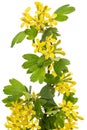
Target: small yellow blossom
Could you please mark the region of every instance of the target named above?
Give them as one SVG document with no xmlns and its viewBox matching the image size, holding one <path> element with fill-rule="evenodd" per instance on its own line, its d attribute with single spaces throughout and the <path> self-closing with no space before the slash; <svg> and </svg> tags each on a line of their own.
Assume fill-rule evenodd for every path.
<svg viewBox="0 0 87 130">
<path fill-rule="evenodd" d="M 42 52 L 43 49 L 46 44 L 45 42 L 40 42 L 40 40 L 38 39 L 36 39 L 36 42 L 32 44 L 33 48 L 34 46 L 35 48 L 34 52 Z"/>
<path fill-rule="evenodd" d="M 52 9 L 50 8 L 46 5 L 47 6 L 42 6 L 44 5 L 40 2 L 35 2 L 36 7 L 37 9 L 36 14 L 40 15 L 41 14 L 45 15 L 43 16 L 48 16 L 50 14 L 48 12 Z"/>
<path fill-rule="evenodd" d="M 74 115 L 77 116 L 77 112 L 75 111 L 80 107 L 73 105 L 73 103 L 69 101 L 67 103 L 66 100 L 63 100 L 62 103 L 59 104 L 59 105 L 63 111 L 64 111 L 66 116 L 68 117 L 72 115 L 74 118 Z"/>
<path fill-rule="evenodd" d="M 33 109 L 33 105 L 31 104 L 28 105 L 26 104 L 22 101 L 20 102 L 16 102 L 12 103 L 12 106 L 10 108 L 12 112 L 10 116 L 7 117 L 7 122 L 5 124 L 6 128 L 8 128 L 8 130 L 12 130 L 10 129 L 15 130 L 16 129 L 17 130 L 21 130 L 21 129 L 25 130 L 29 128 L 30 128 L 32 129 L 30 130 L 34 130 L 33 127 L 34 127 L 33 124 L 32 119 L 33 121 L 33 115 L 34 117 L 36 113 Z M 39 127 L 36 123 L 37 126 L 34 128 L 40 129 L 40 125 Z M 31 124 L 31 128 L 30 126 L 29 124 Z"/>
<path fill-rule="evenodd" d="M 58 91 L 62 94 L 66 93 L 67 96 L 69 96 L 70 92 L 74 92 L 75 94 L 76 91 L 74 87 L 73 89 L 73 86 L 67 83 L 61 82 L 59 82 L 55 87 L 55 91 Z"/>
<path fill-rule="evenodd" d="M 43 29 L 45 26 L 44 22 L 44 18 L 42 14 L 38 17 L 36 16 L 34 16 L 34 25 L 35 25 L 37 30 L 43 31 Z"/>
<path fill-rule="evenodd" d="M 33 17 L 29 14 L 30 8 L 31 7 L 27 7 L 24 12 L 23 15 L 23 16 L 24 17 L 20 18 L 22 22 L 21 27 L 22 27 L 26 26 L 24 27 L 29 28 L 31 24 L 32 26 L 33 24 Z"/>
<path fill-rule="evenodd" d="M 63 130 L 71 130 L 78 129 L 77 123 L 74 121 L 70 122 L 68 122 L 63 125 L 65 125 L 65 129 Z"/>
<path fill-rule="evenodd" d="M 55 25 L 59 24 L 58 23 L 55 19 L 57 15 L 58 14 L 51 14 L 53 15 L 49 15 L 47 21 L 46 19 L 46 24 L 47 22 L 49 26 L 52 27 Z"/>
<path fill-rule="evenodd" d="M 42 53 L 44 54 L 46 59 L 51 58 L 53 59 L 55 56 L 53 50 L 54 52 L 54 47 L 55 46 L 51 45 L 51 43 L 47 44 L 46 45 L 46 51 Z"/>
<path fill-rule="evenodd" d="M 58 48 L 53 52 L 56 54 L 60 54 L 64 56 L 66 54 L 65 51 L 62 50 L 62 48 Z"/>
<path fill-rule="evenodd" d="M 62 73 L 61 78 L 60 76 L 60 81 L 63 81 L 64 83 L 68 83 L 72 85 L 72 86 L 76 85 L 76 81 L 73 81 L 72 76 L 71 78 L 72 74 L 71 72 L 66 72 L 68 73 Z"/>
</svg>

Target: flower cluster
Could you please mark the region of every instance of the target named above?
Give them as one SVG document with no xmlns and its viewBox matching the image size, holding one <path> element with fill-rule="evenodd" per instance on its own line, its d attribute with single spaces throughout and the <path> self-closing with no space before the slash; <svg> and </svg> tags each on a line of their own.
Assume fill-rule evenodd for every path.
<svg viewBox="0 0 87 130">
<path fill-rule="evenodd" d="M 65 55 L 65 52 L 61 50 L 63 49 L 61 48 L 57 48 L 57 44 L 58 46 L 60 42 L 60 40 L 57 40 L 51 37 L 53 36 L 51 35 L 45 38 L 47 39 L 45 41 L 41 41 L 38 39 L 36 39 L 35 43 L 31 44 L 34 46 L 32 47 L 35 47 L 34 53 L 35 51 L 35 53 L 38 52 L 44 55 L 45 55 L 45 59 L 52 58 L 52 59 L 55 58 L 55 54 L 60 54 Z"/>
<path fill-rule="evenodd" d="M 66 93 L 67 96 L 69 96 L 70 92 L 71 92 L 75 93 L 76 91 L 74 87 L 75 84 L 76 86 L 76 82 L 72 80 L 72 76 L 71 78 L 72 73 L 70 72 L 66 72 L 68 73 L 63 73 L 60 77 L 59 81 L 56 85 L 55 87 L 55 91 L 57 91 L 62 94 Z"/>
<path fill-rule="evenodd" d="M 30 7 L 27 7 L 24 12 L 23 15 L 24 16 L 20 19 L 23 21 L 21 25 L 21 27 L 26 26 L 26 28 L 29 28 L 31 26 L 35 26 L 38 31 L 43 31 L 45 27 L 45 26 L 49 26 L 54 27 L 52 26 L 57 25 L 57 21 L 55 20 L 56 14 L 54 14 L 50 15 L 49 11 L 51 10 L 49 9 L 52 9 L 47 6 L 43 6 L 43 4 L 39 2 L 35 2 L 36 8 L 37 9 L 35 13 L 36 13 L 36 15 L 32 17 L 29 12 L 30 11 Z"/>
<path fill-rule="evenodd" d="M 36 113 L 33 109 L 33 104 L 28 104 L 30 105 L 26 104 L 23 100 L 19 102 L 18 101 L 14 102 L 12 102 L 12 106 L 10 108 L 11 112 L 12 111 L 11 115 L 7 117 L 7 121 L 5 125 L 8 130 L 24 130 L 28 129 L 33 130 L 37 129 L 37 130 L 42 128 L 37 124 L 39 124 L 39 120 L 35 117 Z"/>
<path fill-rule="evenodd" d="M 70 101 L 66 102 L 66 100 L 63 100 L 62 103 L 59 104 L 59 105 L 63 112 L 64 110 L 66 117 L 64 125 L 64 128 L 59 129 L 62 130 L 71 130 L 72 129 L 73 130 L 77 128 L 78 130 L 77 121 L 78 119 L 83 120 L 83 117 L 79 116 L 79 114 L 77 110 L 79 107 L 80 106 L 75 105 L 71 102 Z"/>
</svg>

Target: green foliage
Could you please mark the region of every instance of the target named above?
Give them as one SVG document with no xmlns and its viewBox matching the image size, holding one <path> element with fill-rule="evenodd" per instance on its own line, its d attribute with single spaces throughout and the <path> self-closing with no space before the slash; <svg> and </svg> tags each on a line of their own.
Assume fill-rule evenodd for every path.
<svg viewBox="0 0 87 130">
<path fill-rule="evenodd" d="M 36 112 L 37 119 L 38 118 L 42 118 L 43 116 L 42 107 L 41 100 L 40 99 L 36 99 L 34 102 L 34 109 Z"/>
<path fill-rule="evenodd" d="M 36 37 L 38 32 L 35 28 L 34 26 L 30 26 L 30 29 L 26 29 L 25 31 L 20 32 L 14 37 L 12 41 L 11 46 L 12 48 L 17 42 L 17 44 L 20 43 L 27 37 L 28 40 L 32 40 Z"/>
<path fill-rule="evenodd" d="M 56 118 L 55 125 L 57 128 L 63 128 L 64 126 L 64 121 L 65 115 L 63 111 L 61 110 L 56 114 Z"/>
<path fill-rule="evenodd" d="M 47 99 L 47 101 L 43 106 L 46 111 L 46 114 L 57 106 L 54 100 L 55 99 L 50 98 L 52 99 Z"/>
<path fill-rule="evenodd" d="M 69 14 L 75 11 L 75 8 L 71 6 L 69 4 L 65 5 L 64 5 L 58 8 L 55 12 L 57 15 L 58 16 L 54 19 L 61 22 L 62 21 L 66 21 L 68 18 L 67 14 Z"/>
<path fill-rule="evenodd" d="M 63 128 L 64 124 L 65 115 L 63 111 L 61 109 L 60 111 L 53 115 L 53 114 L 46 116 L 46 114 L 44 114 L 42 119 L 40 121 L 41 130 L 52 130 L 56 128 Z"/>
<path fill-rule="evenodd" d="M 52 62 L 52 61 L 49 57 L 49 59 L 43 61 L 43 66 L 45 67 L 49 66 Z"/>
<path fill-rule="evenodd" d="M 55 120 L 55 116 L 51 116 L 51 115 L 47 117 L 44 113 L 44 115 L 42 119 L 40 119 L 40 123 L 39 123 L 41 127 L 41 130 L 52 130 L 56 127 L 54 127 Z"/>
<path fill-rule="evenodd" d="M 32 40 L 36 37 L 38 32 L 35 28 L 34 26 L 30 26 L 30 29 L 26 29 L 25 32 L 27 34 L 27 38 L 28 40 Z"/>
<path fill-rule="evenodd" d="M 54 19 L 61 22 L 62 22 L 67 20 L 68 18 L 68 16 L 63 14 L 58 14 L 56 18 Z"/>
<path fill-rule="evenodd" d="M 57 28 L 53 27 L 55 28 L 50 27 L 46 29 L 43 34 L 42 37 L 41 41 L 45 41 L 46 37 L 52 35 L 53 38 L 57 39 L 57 36 L 61 36 L 60 35 L 58 32 Z"/>
<path fill-rule="evenodd" d="M 2 102 L 5 103 L 5 106 L 10 107 L 12 105 L 11 102 L 18 100 L 14 97 L 16 96 L 8 96 L 8 97 L 3 99 Z"/>
<path fill-rule="evenodd" d="M 31 81 L 34 82 L 39 81 L 39 83 L 43 83 L 45 76 L 45 68 L 43 67 L 39 68 L 38 66 L 38 70 L 37 68 L 32 74 L 30 78 Z"/>
<path fill-rule="evenodd" d="M 48 85 L 47 85 L 43 87 L 40 92 L 40 95 L 42 99 L 52 99 L 54 96 L 54 88 L 52 86 Z"/>
<path fill-rule="evenodd" d="M 46 72 L 45 67 L 46 67 L 52 62 L 51 59 L 45 60 L 45 57 L 44 56 L 38 57 L 37 55 L 33 54 L 27 54 L 23 55 L 23 58 L 27 60 L 28 61 L 24 62 L 25 63 L 21 66 L 25 69 L 28 69 L 27 73 L 31 73 L 30 80 L 33 82 L 39 81 L 39 83 L 43 83 L 43 80 L 44 82 Z"/>
<path fill-rule="evenodd" d="M 46 74 L 45 77 L 45 82 L 49 84 L 55 84 L 59 81 L 59 77 L 58 76 L 54 77 L 52 74 Z"/>
<path fill-rule="evenodd" d="M 17 44 L 20 43 L 25 39 L 26 35 L 25 31 L 21 31 L 23 32 L 20 32 L 14 37 L 12 41 L 11 46 L 12 48 L 17 42 Z"/>
<path fill-rule="evenodd" d="M 54 96 L 54 89 L 51 85 L 47 85 L 45 86 L 41 89 L 41 90 L 39 94 L 41 103 L 43 107 L 46 111 L 46 112 L 53 109 L 56 105 L 56 104 L 53 98 Z"/>
<path fill-rule="evenodd" d="M 25 87 L 27 86 L 25 86 L 17 80 L 15 79 L 11 79 L 9 80 L 10 84 L 10 85 L 5 86 L 3 90 L 3 92 L 7 95 L 9 96 L 2 101 L 8 106 L 9 104 L 10 106 L 10 102 L 15 101 L 21 97 L 23 94 L 24 96 L 24 92 L 28 92 L 27 88 Z"/>
<path fill-rule="evenodd" d="M 70 95 L 68 96 L 65 94 L 64 93 L 63 99 L 67 101 L 71 101 L 74 105 L 78 100 L 78 98 L 74 97 L 75 93 L 71 92 L 70 91 Z"/>
<path fill-rule="evenodd" d="M 58 61 L 55 61 L 54 64 L 54 69 L 57 74 L 60 75 L 64 72 L 68 72 L 67 64 L 68 66 L 70 63 L 70 61 L 66 59 L 62 58 Z"/>
<path fill-rule="evenodd" d="M 25 69 L 28 69 L 27 73 L 31 73 L 38 68 L 37 66 L 37 62 L 39 59 L 39 57 L 37 55 L 33 54 L 25 54 L 24 53 L 23 58 L 28 61 L 24 62 L 25 63 L 21 66 Z"/>
</svg>

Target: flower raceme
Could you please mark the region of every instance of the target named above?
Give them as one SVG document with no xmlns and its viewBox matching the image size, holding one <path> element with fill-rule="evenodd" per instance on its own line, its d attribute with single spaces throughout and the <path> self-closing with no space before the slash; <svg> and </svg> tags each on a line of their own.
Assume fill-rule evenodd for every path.
<svg viewBox="0 0 87 130">
<path fill-rule="evenodd" d="M 30 105 L 25 104 L 24 101 L 19 102 L 15 101 L 17 102 L 12 102 L 12 106 L 10 108 L 11 112 L 12 111 L 11 115 L 7 117 L 7 121 L 5 125 L 8 130 L 24 130 L 28 129 L 33 130 L 37 129 L 37 130 L 42 128 L 38 125 L 39 121 L 36 117 L 35 118 L 36 113 L 33 109 L 33 104 L 28 104 Z"/>
<path fill-rule="evenodd" d="M 62 103 L 59 104 L 59 106 L 62 110 L 63 111 L 64 111 L 67 118 L 66 119 L 64 124 L 64 128 L 59 129 L 62 130 L 71 130 L 78 129 L 77 122 L 78 118 L 79 119 L 83 120 L 83 117 L 79 116 L 79 114 L 77 110 L 78 110 L 79 106 L 75 105 L 72 105 L 74 104 L 70 101 L 66 102 L 66 100 L 62 100 Z"/>
<path fill-rule="evenodd" d="M 75 93 L 76 91 L 77 90 L 73 87 L 76 85 L 76 82 L 72 80 L 72 76 L 71 78 L 72 73 L 70 72 L 66 73 L 64 73 L 62 74 L 58 83 L 57 85 L 56 83 L 55 90 L 56 91 L 57 91 L 62 94 L 66 93 L 67 97 L 68 96 L 70 95 L 70 91 L 71 92 Z"/>
<path fill-rule="evenodd" d="M 35 53 L 38 52 L 44 55 L 45 55 L 45 59 L 52 58 L 52 59 L 55 58 L 55 54 L 60 54 L 65 55 L 65 52 L 61 50 L 63 49 L 61 48 L 62 49 L 58 48 L 57 47 L 58 44 L 59 46 L 60 40 L 57 40 L 51 37 L 53 36 L 51 35 L 45 38 L 47 39 L 45 41 L 41 41 L 38 39 L 36 39 L 35 43 L 32 44 L 32 46 L 36 49 L 34 51 Z"/>
<path fill-rule="evenodd" d="M 36 9 L 36 14 L 33 18 L 30 14 L 30 7 L 27 7 L 24 12 L 23 15 L 22 19 L 21 17 L 22 22 L 21 27 L 26 26 L 26 28 L 29 28 L 31 26 L 35 26 L 38 31 L 43 31 L 46 25 L 49 26 L 54 27 L 52 26 L 57 25 L 57 21 L 55 20 L 56 14 L 54 14 L 50 15 L 49 11 L 51 10 L 49 9 L 52 9 L 47 6 L 43 6 L 43 4 L 39 2 L 35 2 L 36 7 L 37 11 Z"/>
</svg>

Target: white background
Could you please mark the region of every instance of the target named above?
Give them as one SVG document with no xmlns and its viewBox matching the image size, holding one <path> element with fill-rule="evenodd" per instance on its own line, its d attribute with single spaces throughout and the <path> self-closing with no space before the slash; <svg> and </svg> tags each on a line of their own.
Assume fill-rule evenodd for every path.
<svg viewBox="0 0 87 130">
<path fill-rule="evenodd" d="M 86 130 L 87 122 L 87 100 L 86 102 L 87 96 L 87 7 L 86 0 L 37 0 L 42 2 L 45 4 L 49 5 L 49 7 L 52 7 L 53 11 L 58 7 L 65 4 L 69 4 L 75 7 L 76 11 L 73 13 L 69 15 L 69 17 L 68 21 L 61 23 L 58 24 L 59 31 L 61 35 L 62 43 L 61 45 L 66 52 L 66 58 L 67 58 L 71 61 L 70 70 L 71 71 L 73 72 L 73 76 L 77 83 L 76 87 L 77 91 L 77 95 L 79 99 L 78 105 L 80 106 L 79 111 L 81 115 L 85 118 L 85 120 L 79 122 L 79 130 Z M 30 76 L 26 75 L 26 70 L 21 69 L 21 66 L 23 62 L 22 55 L 25 53 L 32 52 L 31 44 L 29 41 L 25 41 L 21 44 L 17 45 L 14 46 L 14 48 L 10 48 L 12 38 L 20 31 L 21 31 L 20 26 L 21 23 L 20 18 L 22 15 L 22 13 L 27 6 L 31 6 L 32 10 L 32 12 L 35 7 L 34 4 L 35 0 L 0 0 L 0 128 L 1 130 L 5 130 L 4 124 L 6 116 L 6 115 L 10 114 L 8 110 L 1 101 L 5 96 L 3 93 L 3 86 L 7 85 L 9 83 L 9 79 L 14 78 L 16 78 L 24 84 L 28 86 L 29 86 L 29 77 Z M 38 84 L 35 84 L 35 88 L 38 89 Z"/>
</svg>

